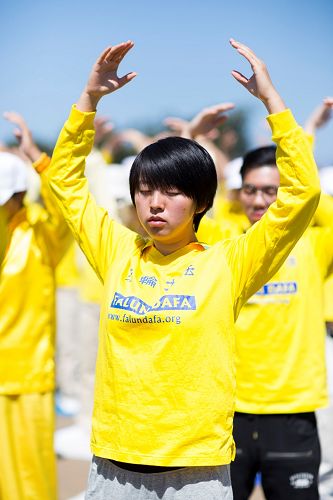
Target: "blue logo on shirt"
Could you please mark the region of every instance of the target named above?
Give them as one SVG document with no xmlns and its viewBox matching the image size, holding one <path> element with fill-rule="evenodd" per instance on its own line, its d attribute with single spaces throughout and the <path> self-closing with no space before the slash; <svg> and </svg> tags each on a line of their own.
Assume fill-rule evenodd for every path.
<svg viewBox="0 0 333 500">
<path fill-rule="evenodd" d="M 297 283 L 295 282 L 270 282 L 263 286 L 255 295 L 283 295 L 287 294 L 288 295 L 297 293 Z"/>
<path fill-rule="evenodd" d="M 160 311 L 179 310 L 183 311 L 190 310 L 196 310 L 195 296 L 183 295 L 164 295 L 153 305 L 149 305 L 139 298 L 134 296 L 124 296 L 116 291 L 113 298 L 110 307 L 130 311 L 140 315 L 145 315 L 152 311 Z"/>
</svg>

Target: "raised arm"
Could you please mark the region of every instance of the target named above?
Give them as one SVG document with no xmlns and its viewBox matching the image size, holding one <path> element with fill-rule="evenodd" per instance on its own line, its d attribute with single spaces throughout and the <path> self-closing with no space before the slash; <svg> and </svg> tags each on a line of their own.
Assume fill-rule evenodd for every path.
<svg viewBox="0 0 333 500">
<path fill-rule="evenodd" d="M 133 46 L 133 42 L 130 41 L 105 49 L 94 64 L 85 86 L 76 106 L 73 106 L 71 113 L 60 134 L 53 154 L 51 164 L 47 171 L 47 177 L 52 191 L 75 237 L 98 276 L 103 281 L 110 259 L 110 252 L 114 251 L 115 234 L 115 226 L 122 236 L 131 232 L 116 224 L 110 219 L 106 210 L 96 205 L 95 201 L 89 191 L 87 180 L 84 175 L 86 157 L 91 151 L 94 140 L 94 121 L 97 104 L 102 97 L 119 89 L 134 78 L 136 74 L 132 72 L 121 77 L 117 75 L 119 65 L 127 53 Z M 126 237 L 116 237 L 118 247 L 126 244 Z"/>
<path fill-rule="evenodd" d="M 253 95 L 262 101 L 270 114 L 268 121 L 272 130 L 272 139 L 277 145 L 276 161 L 280 174 L 280 185 L 276 202 L 271 205 L 264 216 L 248 230 L 246 234 L 234 241 L 226 244 L 227 253 L 235 273 L 235 314 L 236 318 L 243 303 L 273 276 L 286 258 L 310 222 L 318 204 L 320 193 L 319 179 L 311 147 L 303 130 L 296 122 L 272 83 L 266 66 L 249 48 L 231 39 L 231 45 L 250 63 L 253 73 L 251 77 L 247 78 L 237 71 L 231 72 L 235 79 L 240 83 Z"/>
<path fill-rule="evenodd" d="M 317 129 L 322 127 L 330 120 L 332 116 L 333 102 L 333 97 L 326 97 L 323 101 L 318 107 L 316 107 L 307 119 L 304 126 L 305 131 L 310 135 L 315 136 Z"/>
<path fill-rule="evenodd" d="M 14 134 L 19 142 L 19 148 L 21 152 L 25 156 L 31 161 L 32 165 L 41 177 L 41 195 L 47 214 L 47 218 L 43 227 L 45 235 L 50 248 L 50 258 L 52 259 L 54 267 L 56 266 L 63 256 L 67 249 L 71 240 L 70 231 L 51 193 L 46 179 L 45 172 L 51 161 L 49 157 L 39 149 L 35 142 L 32 134 L 25 120 L 19 113 L 13 112 L 5 112 L 4 117 L 18 128 L 14 128 Z"/>
</svg>

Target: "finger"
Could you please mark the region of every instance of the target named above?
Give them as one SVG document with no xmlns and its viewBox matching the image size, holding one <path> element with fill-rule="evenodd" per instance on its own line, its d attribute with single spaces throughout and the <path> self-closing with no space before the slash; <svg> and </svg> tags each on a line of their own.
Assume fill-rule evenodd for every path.
<svg viewBox="0 0 333 500">
<path fill-rule="evenodd" d="M 164 123 L 168 125 L 169 124 L 179 124 L 184 122 L 184 120 L 177 117 L 166 117 L 163 121 Z"/>
<path fill-rule="evenodd" d="M 170 130 L 178 132 L 182 130 L 182 129 L 189 123 L 184 120 L 178 118 L 168 117 L 163 120 L 164 125 L 166 125 Z"/>
<path fill-rule="evenodd" d="M 28 129 L 27 125 L 24 120 L 22 116 L 18 113 L 14 112 L 5 112 L 3 115 L 5 119 L 14 124 L 19 126 L 22 130 L 26 130 Z"/>
<path fill-rule="evenodd" d="M 235 70 L 234 69 L 231 73 L 234 78 L 240 83 L 244 86 L 247 86 L 249 80 L 241 73 Z"/>
<path fill-rule="evenodd" d="M 100 117 L 96 117 L 94 121 L 95 124 L 102 125 L 107 124 L 105 123 L 109 122 L 109 118 L 104 116 L 98 116 Z"/>
<path fill-rule="evenodd" d="M 101 64 L 105 59 L 107 55 L 110 51 L 112 47 L 108 46 L 110 47 L 105 48 L 104 50 L 97 59 L 96 63 Z"/>
<path fill-rule="evenodd" d="M 259 59 L 246 50 L 242 48 L 238 48 L 240 49 L 237 49 L 237 52 L 245 58 L 250 64 L 253 70 L 259 63 Z"/>
<path fill-rule="evenodd" d="M 122 51 L 117 53 L 117 54 L 112 56 L 112 60 L 108 61 L 111 63 L 109 64 L 115 65 L 118 67 L 128 52 L 133 46 L 133 45 L 128 47 Z"/>
<path fill-rule="evenodd" d="M 124 48 L 123 53 L 122 51 L 120 55 L 118 55 L 118 62 L 120 63 L 122 60 L 132 48 L 133 48 L 134 44 L 132 41 L 131 44 Z"/>
<path fill-rule="evenodd" d="M 18 119 L 18 114 L 14 112 L 4 112 L 3 115 L 3 117 L 12 123 L 13 123 L 17 124 L 19 120 Z"/>
<path fill-rule="evenodd" d="M 221 104 L 214 106 L 213 109 L 216 113 L 222 113 L 230 110 L 235 108 L 235 104 L 233 103 L 221 103 Z"/>
<path fill-rule="evenodd" d="M 245 51 L 250 56 L 256 58 L 254 59 L 258 59 L 256 55 L 253 50 L 252 50 L 247 46 L 244 44 L 233 39 L 229 39 L 231 44 L 235 49 Z"/>
<path fill-rule="evenodd" d="M 119 85 L 121 87 L 128 83 L 132 80 L 137 76 L 137 73 L 135 72 L 131 72 L 118 79 Z"/>
<path fill-rule="evenodd" d="M 235 41 L 236 40 L 231 39 L 230 42 L 232 46 L 236 49 L 238 53 L 244 57 L 250 64 L 253 70 L 260 62 L 261 62 L 259 58 L 255 55 L 253 51 L 243 44 L 240 43 Z"/>
<path fill-rule="evenodd" d="M 121 49 L 123 44 L 118 44 L 120 45 L 108 47 L 101 55 L 97 61 L 97 65 L 98 63 L 99 65 L 112 62 L 114 57 L 116 57 L 117 53 L 119 53 Z"/>
<path fill-rule="evenodd" d="M 323 101 L 326 106 L 331 106 L 329 107 L 333 106 L 333 97 L 328 97 L 323 100 Z"/>
<path fill-rule="evenodd" d="M 122 57 L 135 45 L 132 41 L 127 41 L 129 42 L 124 42 L 115 46 L 111 47 L 106 55 L 104 60 L 107 62 L 115 61 L 117 58 Z"/>
</svg>

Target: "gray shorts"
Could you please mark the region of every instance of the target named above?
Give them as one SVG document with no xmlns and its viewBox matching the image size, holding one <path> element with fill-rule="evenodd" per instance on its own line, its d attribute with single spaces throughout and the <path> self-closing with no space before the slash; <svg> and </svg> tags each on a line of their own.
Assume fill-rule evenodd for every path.
<svg viewBox="0 0 333 500">
<path fill-rule="evenodd" d="M 120 468 L 107 459 L 94 456 L 91 466 L 85 500 L 232 500 L 233 496 L 231 487 L 230 470 L 229 465 L 196 467 L 186 467 L 166 472 L 148 473 L 141 473 L 129 471 Z"/>
</svg>

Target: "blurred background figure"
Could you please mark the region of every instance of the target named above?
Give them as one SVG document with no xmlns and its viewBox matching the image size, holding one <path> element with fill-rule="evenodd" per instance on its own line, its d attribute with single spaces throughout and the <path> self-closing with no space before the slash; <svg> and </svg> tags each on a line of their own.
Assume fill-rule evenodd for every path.
<svg viewBox="0 0 333 500">
<path fill-rule="evenodd" d="M 322 457 L 322 461 L 320 469 L 320 483 L 319 488 L 322 500 L 328 500 L 333 498 L 333 277 L 331 276 L 326 280 L 324 288 L 324 315 L 327 333 L 326 340 L 326 349 L 327 371 L 329 399 L 329 407 L 317 411 L 319 433 L 321 438 Z M 305 124 L 305 130 L 312 136 L 314 141 L 318 130 L 329 123 L 332 118 L 333 102 L 333 97 L 327 97 L 322 102 L 310 115 Z M 319 171 L 322 191 L 333 197 L 333 166 L 322 166 Z M 333 149 L 332 151 L 332 160 L 333 158 Z"/>
<path fill-rule="evenodd" d="M 28 165 L 15 154 L 0 151 L 0 205 L 6 214 L 9 241 L 0 272 L 0 437 L 2 451 L 0 461 L 0 495 L 3 500 L 36 498 L 55 500 L 57 495 L 55 458 L 53 436 L 54 431 L 55 347 L 55 268 L 67 249 L 70 239 L 68 227 L 53 201 L 51 194 L 46 186 L 43 172 L 48 166 L 50 159 L 38 149 L 23 118 L 18 113 L 6 113 L 6 118 L 17 126 L 14 133 L 20 142 L 20 150 L 41 176 L 42 195 L 45 208 L 25 201 L 28 185 Z"/>
</svg>

